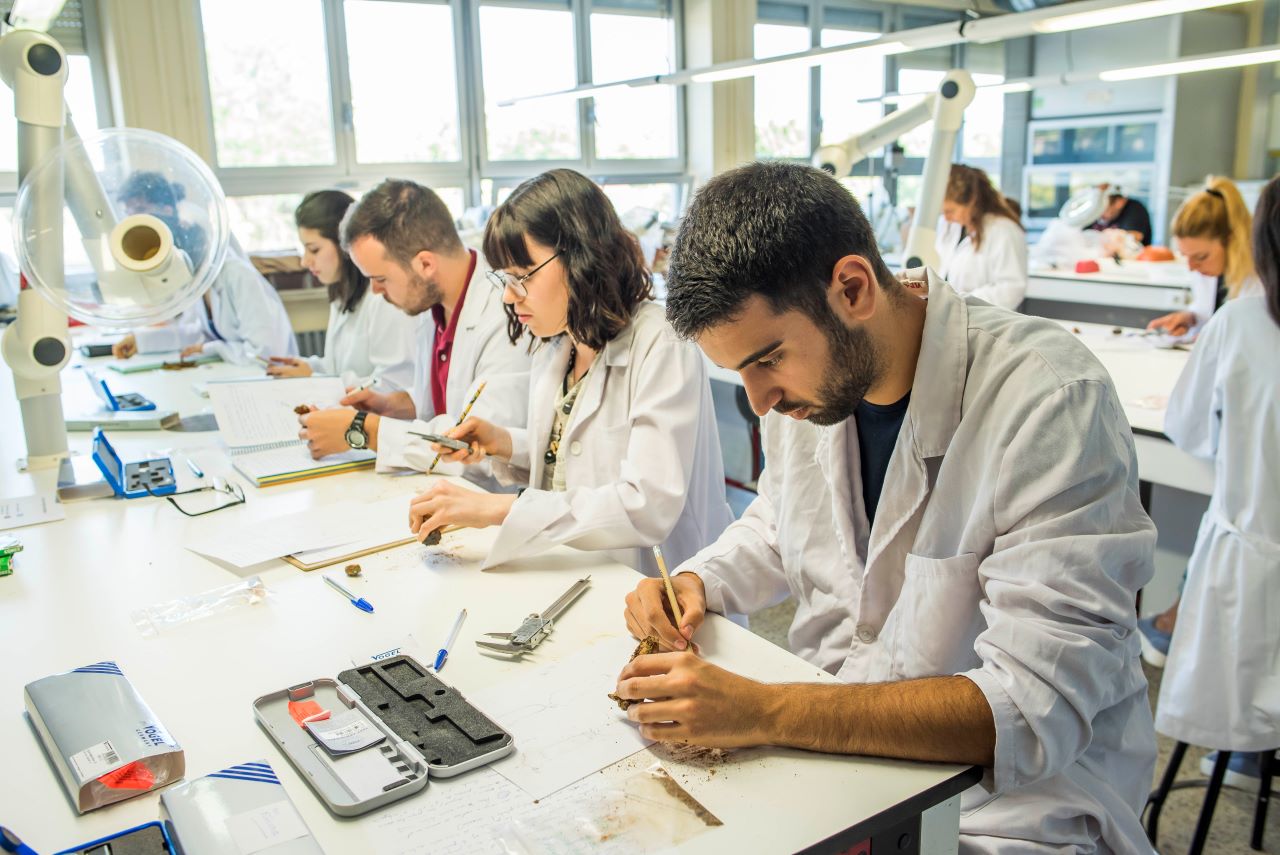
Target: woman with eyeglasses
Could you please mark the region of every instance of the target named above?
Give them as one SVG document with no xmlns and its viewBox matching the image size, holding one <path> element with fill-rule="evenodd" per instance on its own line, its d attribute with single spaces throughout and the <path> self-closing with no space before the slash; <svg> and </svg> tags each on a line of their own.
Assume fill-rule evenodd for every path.
<svg viewBox="0 0 1280 855">
<path fill-rule="evenodd" d="M 444 525 L 501 526 L 485 567 L 541 552 L 560 544 L 601 551 L 650 575 L 659 574 L 650 547 L 661 543 L 667 563 L 673 567 L 716 539 L 733 518 L 725 498 L 723 468 L 706 366 L 695 346 L 676 337 L 652 297 L 650 274 L 645 270 L 637 241 L 623 228 L 611 203 L 596 184 L 573 170 L 556 169 L 524 182 L 491 216 L 482 245 L 495 287 L 501 288 L 509 317 L 508 334 L 515 343 L 527 334 L 533 351 L 527 428 L 503 427 L 472 417 L 449 433 L 470 445 L 466 451 L 445 452 L 445 459 L 476 463 L 489 458 L 498 479 L 527 486 L 518 494 L 484 494 L 441 482 L 412 500 L 410 527 L 422 539 Z"/>
</svg>

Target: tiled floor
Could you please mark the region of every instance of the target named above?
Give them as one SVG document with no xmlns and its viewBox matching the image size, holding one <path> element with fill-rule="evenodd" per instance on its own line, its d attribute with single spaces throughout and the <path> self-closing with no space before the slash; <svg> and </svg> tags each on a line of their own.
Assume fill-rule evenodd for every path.
<svg viewBox="0 0 1280 855">
<path fill-rule="evenodd" d="M 1216 855 L 1244 855 L 1252 852 L 1249 843 L 1256 793 L 1224 788 L 1218 802 L 1207 843 L 1204 852 Z M 1164 855 L 1187 852 L 1204 794 L 1203 787 L 1172 792 L 1160 819 L 1159 851 Z M 785 648 L 787 630 L 794 614 L 794 601 L 788 601 L 752 615 L 750 619 L 751 630 Z M 1264 851 L 1280 854 L 1280 803 L 1271 807 L 1264 836 Z M 1207 751 L 1193 747 L 1189 749 L 1183 763 L 1180 779 L 1202 779 L 1199 770 L 1200 759 Z M 1156 781 L 1163 772 L 1174 741 L 1158 737 L 1160 755 L 1156 768 Z M 1160 670 L 1147 668 L 1147 675 L 1151 685 L 1150 697 L 1154 706 L 1159 688 Z"/>
</svg>

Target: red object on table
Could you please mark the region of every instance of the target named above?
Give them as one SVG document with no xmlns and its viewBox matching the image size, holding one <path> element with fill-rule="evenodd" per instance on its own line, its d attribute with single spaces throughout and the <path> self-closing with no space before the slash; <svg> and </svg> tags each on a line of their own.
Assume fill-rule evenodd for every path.
<svg viewBox="0 0 1280 855">
<path fill-rule="evenodd" d="M 1097 261 L 1093 260 L 1083 260 L 1077 262 L 1075 266 L 1075 272 L 1079 274 L 1088 273 L 1096 273 L 1100 272 L 1100 267 Z"/>
</svg>

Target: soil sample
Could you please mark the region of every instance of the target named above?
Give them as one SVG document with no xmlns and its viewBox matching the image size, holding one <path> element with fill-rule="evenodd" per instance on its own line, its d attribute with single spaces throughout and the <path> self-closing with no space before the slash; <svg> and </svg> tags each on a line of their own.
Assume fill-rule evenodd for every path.
<svg viewBox="0 0 1280 855">
<path fill-rule="evenodd" d="M 659 648 L 659 642 L 657 638 L 653 636 L 646 636 L 639 644 L 631 656 L 629 662 L 639 656 L 652 654 L 658 652 Z M 622 710 L 627 710 L 631 704 L 638 702 L 628 699 L 619 698 L 616 694 L 611 693 L 607 696 L 616 702 Z"/>
<path fill-rule="evenodd" d="M 162 362 L 161 365 L 162 370 L 181 370 L 198 367 L 196 362 L 183 360 L 182 361 L 172 362 Z"/>
<path fill-rule="evenodd" d="M 361 565 L 357 563 L 353 563 L 346 565 L 345 572 L 348 577 L 358 577 L 361 575 L 362 571 Z"/>
<path fill-rule="evenodd" d="M 430 533 L 423 542 L 423 545 L 430 546 L 438 545 L 441 541 L 442 537 L 442 530 L 438 528 L 430 532 Z"/>
<path fill-rule="evenodd" d="M 296 406 L 293 411 L 298 415 L 304 415 L 309 413 L 313 410 L 309 405 L 301 404 Z"/>
</svg>

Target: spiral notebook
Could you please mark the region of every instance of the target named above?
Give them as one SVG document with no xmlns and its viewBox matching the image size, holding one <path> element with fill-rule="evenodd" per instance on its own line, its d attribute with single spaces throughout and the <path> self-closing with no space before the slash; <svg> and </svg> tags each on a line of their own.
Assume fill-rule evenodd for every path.
<svg viewBox="0 0 1280 855">
<path fill-rule="evenodd" d="M 334 406 L 346 394 L 341 379 L 334 377 L 309 377 L 305 378 L 246 380 L 208 383 L 209 397 L 235 469 L 261 487 L 373 466 L 376 455 L 368 450 L 353 450 L 313 460 L 305 443 L 298 438 L 299 425 L 296 410 L 300 405 L 323 407 Z"/>
</svg>

